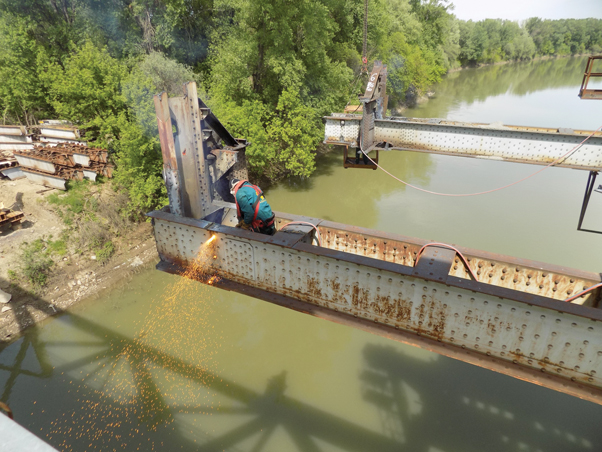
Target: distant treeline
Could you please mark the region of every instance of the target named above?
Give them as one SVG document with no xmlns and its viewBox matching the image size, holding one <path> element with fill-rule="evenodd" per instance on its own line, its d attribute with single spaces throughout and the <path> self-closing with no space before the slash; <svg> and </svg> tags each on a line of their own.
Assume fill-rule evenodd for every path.
<svg viewBox="0 0 602 452">
<path fill-rule="evenodd" d="M 354 101 L 367 81 L 362 71 L 364 0 L 0 0 L 0 108 L 3 122 L 29 124 L 48 118 L 69 120 L 79 125 L 91 143 L 109 149 L 117 163 L 115 181 L 130 194 L 132 211 L 143 211 L 165 202 L 165 190 L 161 175 L 162 165 L 152 95 L 161 91 L 179 95 L 183 81 L 197 80 L 201 94 L 233 134 L 246 138 L 252 143 L 247 154 L 252 175 L 273 181 L 288 176 L 309 176 L 313 173 L 315 151 L 323 136 L 321 117 Z M 391 110 L 413 102 L 451 68 L 507 60 L 527 60 L 539 55 L 562 55 L 602 51 L 602 19 L 544 21 L 533 17 L 522 24 L 503 20 L 459 21 L 453 14 L 453 5 L 447 0 L 370 0 L 368 19 L 368 65 L 379 58 L 388 65 L 388 89 Z"/>
<path fill-rule="evenodd" d="M 602 19 L 580 19 L 544 20 L 537 18 L 530 18 L 520 26 L 517 22 L 489 19 L 477 22 L 467 21 L 458 21 L 459 29 L 459 42 L 460 50 L 457 57 L 458 62 L 463 65 L 486 63 L 493 63 L 506 60 L 523 60 L 530 59 L 536 56 L 555 55 L 570 55 L 588 53 L 602 53 Z"/>
</svg>

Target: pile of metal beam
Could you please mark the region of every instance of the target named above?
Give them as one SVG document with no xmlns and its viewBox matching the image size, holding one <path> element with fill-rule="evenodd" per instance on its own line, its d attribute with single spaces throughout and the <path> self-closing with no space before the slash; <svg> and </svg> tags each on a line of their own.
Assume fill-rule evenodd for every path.
<svg viewBox="0 0 602 452">
<path fill-rule="evenodd" d="M 17 160 L 14 156 L 15 153 L 26 151 L 33 151 L 36 146 L 54 147 L 63 144 L 74 146 L 78 145 L 85 146 L 86 142 L 80 141 L 80 134 L 78 129 L 70 123 L 66 121 L 45 120 L 36 125 L 32 126 L 10 125 L 0 125 L 0 177 L 7 177 L 13 180 L 28 176 L 18 164 Z M 61 185 L 60 182 L 56 183 L 52 182 L 51 186 L 57 185 Z"/>
<path fill-rule="evenodd" d="M 12 151 L 0 151 L 0 179 L 2 175 L 11 179 L 11 180 L 19 178 L 24 176 L 21 171 L 18 167 L 18 163 L 12 152 Z"/>
<path fill-rule="evenodd" d="M 36 146 L 33 150 L 15 151 L 14 154 L 24 175 L 32 182 L 59 189 L 66 190 L 66 180 L 80 180 L 87 179 L 95 181 L 98 174 L 107 177 L 112 177 L 113 165 L 108 162 L 108 151 L 78 144 L 68 143 L 57 143 L 49 146 Z"/>
<path fill-rule="evenodd" d="M 13 229 L 19 229 L 21 226 L 21 222 L 24 217 L 23 212 L 17 211 L 12 211 L 6 208 L 0 208 L 0 232 L 2 232 L 12 228 Z"/>
</svg>

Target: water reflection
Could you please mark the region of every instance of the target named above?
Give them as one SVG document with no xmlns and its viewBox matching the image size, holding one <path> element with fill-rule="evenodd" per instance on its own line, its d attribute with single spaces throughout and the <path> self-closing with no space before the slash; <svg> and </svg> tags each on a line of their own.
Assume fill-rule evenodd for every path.
<svg viewBox="0 0 602 452">
<path fill-rule="evenodd" d="M 572 57 L 488 66 L 480 68 L 467 69 L 449 74 L 435 88 L 435 97 L 429 102 L 416 109 L 405 112 L 405 116 L 417 116 L 448 118 L 450 112 L 462 103 L 469 106 L 476 102 L 483 102 L 489 98 L 505 94 L 518 97 L 550 89 L 572 88 L 572 94 L 577 102 L 578 87 L 583 77 L 587 57 Z M 557 104 L 556 108 L 561 108 L 562 104 Z M 521 125 L 533 125 L 528 123 Z"/>
<path fill-rule="evenodd" d="M 342 168 L 343 148 L 337 147 L 334 151 L 317 158 L 317 172 L 313 177 L 304 179 L 293 178 L 267 190 L 266 195 L 270 203 L 275 210 L 304 215 L 375 229 L 378 221 L 378 202 L 390 194 L 405 191 L 405 187 L 382 172 L 363 169 L 346 169 Z M 411 183 L 423 186 L 429 186 L 434 165 L 432 155 L 394 151 L 380 152 L 380 163 L 397 176 Z"/>
</svg>

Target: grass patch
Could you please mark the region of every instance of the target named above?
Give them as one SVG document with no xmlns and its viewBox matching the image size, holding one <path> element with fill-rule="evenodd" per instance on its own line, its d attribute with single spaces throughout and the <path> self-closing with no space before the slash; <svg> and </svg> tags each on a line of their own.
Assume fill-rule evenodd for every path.
<svg viewBox="0 0 602 452">
<path fill-rule="evenodd" d="M 97 248 L 93 250 L 96 256 L 96 260 L 99 264 L 103 265 L 108 262 L 115 252 L 115 247 L 112 241 L 106 241 L 101 248 Z"/>
<path fill-rule="evenodd" d="M 21 247 L 20 266 L 18 271 L 9 270 L 8 275 L 11 283 L 15 283 L 19 281 L 25 281 L 33 286 L 35 291 L 45 286 L 49 277 L 51 270 L 55 263 L 53 257 L 66 255 L 68 251 L 67 246 L 66 236 L 58 240 L 53 241 L 51 235 L 47 238 L 41 238 L 29 243 L 27 242 L 23 243 Z"/>
<path fill-rule="evenodd" d="M 96 256 L 96 262 L 101 265 L 106 264 L 116 251 L 115 239 L 127 232 L 130 222 L 127 216 L 127 207 L 130 199 L 127 194 L 119 191 L 115 191 L 108 185 L 95 184 L 89 181 L 73 181 L 68 183 L 68 190 L 64 193 L 53 193 L 46 197 L 47 204 L 57 207 L 54 209 L 68 227 L 61 236 L 60 240 L 52 241 L 50 235 L 47 245 L 50 255 L 64 256 L 70 253 L 83 254 L 90 252 Z"/>
<path fill-rule="evenodd" d="M 42 239 L 38 239 L 31 243 L 24 243 L 22 247 L 21 273 L 27 282 L 28 282 L 36 289 L 43 287 L 46 283 L 54 262 L 50 256 L 50 252 L 46 246 L 46 242 Z"/>
<path fill-rule="evenodd" d="M 49 241 L 48 244 L 48 250 L 52 253 L 62 257 L 66 255 L 68 250 L 67 249 L 67 245 L 66 241 L 62 240 L 59 240 L 55 241 Z"/>
<path fill-rule="evenodd" d="M 46 199 L 49 204 L 54 205 L 58 207 L 57 212 L 66 225 L 72 226 L 75 219 L 83 214 L 92 213 L 97 209 L 97 202 L 90 192 L 90 182 L 86 180 L 82 181 L 69 181 L 68 190 L 64 193 L 51 193 Z"/>
<path fill-rule="evenodd" d="M 17 272 L 11 269 L 9 269 L 8 272 L 8 276 L 10 283 L 14 283 L 18 281 L 19 278 Z"/>
</svg>

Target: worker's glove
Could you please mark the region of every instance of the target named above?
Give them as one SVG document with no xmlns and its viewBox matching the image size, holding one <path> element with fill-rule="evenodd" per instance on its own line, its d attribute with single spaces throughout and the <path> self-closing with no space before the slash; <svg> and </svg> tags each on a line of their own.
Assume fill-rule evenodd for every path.
<svg viewBox="0 0 602 452">
<path fill-rule="evenodd" d="M 250 230 L 251 229 L 251 225 L 244 222 L 245 221 L 241 219 L 236 226 L 236 228 L 241 228 L 246 230 Z"/>
</svg>

